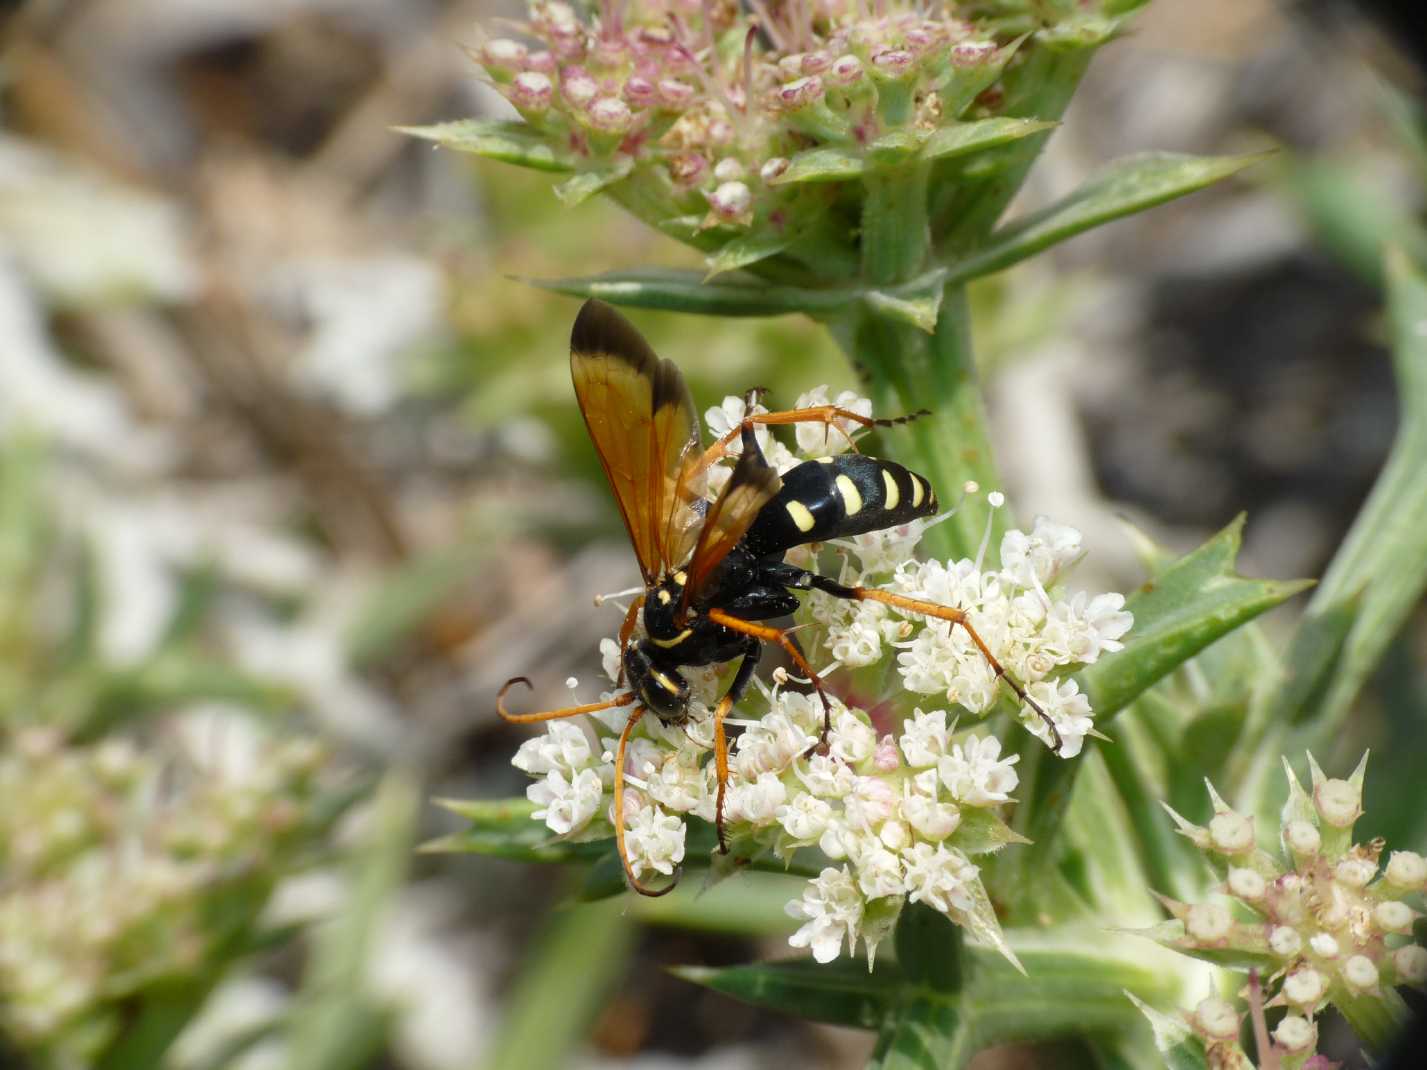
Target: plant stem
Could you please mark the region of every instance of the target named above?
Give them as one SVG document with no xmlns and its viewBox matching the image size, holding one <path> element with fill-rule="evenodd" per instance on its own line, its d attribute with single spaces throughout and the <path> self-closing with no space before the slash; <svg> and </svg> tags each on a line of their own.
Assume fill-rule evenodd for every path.
<svg viewBox="0 0 1427 1070">
<path fill-rule="evenodd" d="M 946 507 L 954 506 L 966 482 L 975 481 L 984 491 L 1001 486 L 991 450 L 985 407 L 971 346 L 969 312 L 964 285 L 950 285 L 944 289 L 935 332 L 930 335 L 913 326 L 865 308 L 828 324 L 851 364 L 864 376 L 877 414 L 894 415 L 929 409 L 931 414 L 883 432 L 889 453 L 928 478 Z M 989 508 L 983 495 L 969 495 L 949 521 L 930 530 L 923 542 L 931 555 L 938 558 L 974 557 L 986 531 Z M 1005 508 L 991 514 L 991 544 L 995 546 L 1011 521 Z"/>
</svg>

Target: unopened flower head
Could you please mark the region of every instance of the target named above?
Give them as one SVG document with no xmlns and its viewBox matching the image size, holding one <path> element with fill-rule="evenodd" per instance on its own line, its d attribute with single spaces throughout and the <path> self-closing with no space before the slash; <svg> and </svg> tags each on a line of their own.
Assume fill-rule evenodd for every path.
<svg viewBox="0 0 1427 1070">
<path fill-rule="evenodd" d="M 796 617 L 803 645 L 829 689 L 827 746 L 820 747 L 825 713 L 818 698 L 775 677 L 771 688 L 757 680 L 730 719 L 729 777 L 724 806 L 725 832 L 741 854 L 769 853 L 784 859 L 814 848 L 830 861 L 788 909 L 802 923 L 792 940 L 824 961 L 861 945 L 870 957 L 906 902 L 924 903 L 993 941 L 999 930 L 976 856 L 1021 840 L 998 816 L 1018 788 L 1017 756 L 980 720 L 1003 694 L 979 649 L 958 632 L 878 602 L 852 603 L 812 593 Z M 1030 533 L 1007 536 L 1021 581 L 989 561 L 919 562 L 912 556 L 926 520 L 826 548 L 802 550 L 809 565 L 835 569 L 840 582 L 880 587 L 965 610 L 1002 665 L 1020 674 L 1061 730 L 1067 755 L 1078 751 L 1094 716 L 1086 696 L 1060 673 L 1117 646 L 1131 623 L 1120 598 L 1064 596 L 1058 585 L 1083 550 L 1079 534 L 1041 518 Z M 721 694 L 719 667 L 683 670 L 691 685 L 691 719 L 675 729 L 648 715 L 634 728 L 622 771 L 611 763 L 629 709 L 613 709 L 579 722 L 557 720 L 520 746 L 513 763 L 534 778 L 527 791 L 535 818 L 559 835 L 587 840 L 611 835 L 614 777 L 625 777 L 625 848 L 635 876 L 672 875 L 685 859 L 687 818 L 715 819 L 717 792 L 711 711 Z M 792 449 L 760 427 L 755 437 L 765 457 L 779 471 L 848 449 L 860 426 L 851 420 L 798 429 Z M 762 407 L 731 396 L 705 414 L 710 431 L 721 438 Z M 830 405 L 870 416 L 868 399 L 819 387 L 797 399 L 798 407 Z M 611 686 L 620 672 L 620 646 L 612 639 L 601 645 Z M 865 679 L 891 680 L 859 705 L 833 696 L 865 693 Z M 710 494 L 726 483 L 732 459 L 710 471 Z M 1045 740 L 1040 717 L 1021 709 L 1021 723 Z"/>
<path fill-rule="evenodd" d="M 1265 1005 L 1291 1008 L 1278 1045 L 1295 1057 L 1311 1050 L 1317 1038 L 1312 1019 L 1329 1002 L 1381 997 L 1394 984 L 1422 984 L 1427 951 L 1411 943 L 1413 923 L 1421 915 L 1406 899 L 1421 894 L 1427 866 L 1412 852 L 1395 852 L 1380 872 L 1382 840 L 1354 845 L 1350 828 L 1360 812 L 1366 758 L 1348 779 L 1328 779 L 1309 756 L 1314 791 L 1306 791 L 1285 761 L 1289 792 L 1280 827 L 1281 852 L 1258 847 L 1251 823 L 1209 788 L 1215 814 L 1205 829 L 1176 816 L 1180 832 L 1202 849 L 1225 876 L 1219 889 L 1247 908 L 1238 918 L 1217 903 L 1188 904 L 1160 897 L 1175 919 L 1146 933 L 1188 954 L 1213 960 L 1226 954 L 1256 961 L 1272 995 Z"/>
</svg>

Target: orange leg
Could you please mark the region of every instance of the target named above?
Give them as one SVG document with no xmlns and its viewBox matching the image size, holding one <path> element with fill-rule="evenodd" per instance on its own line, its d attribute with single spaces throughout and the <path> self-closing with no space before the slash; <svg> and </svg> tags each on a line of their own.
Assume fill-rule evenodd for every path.
<svg viewBox="0 0 1427 1070">
<path fill-rule="evenodd" d="M 625 757 L 632 730 L 646 712 L 645 707 L 639 706 L 631 713 L 619 738 L 615 761 L 615 776 L 613 792 L 614 822 L 618 855 L 628 883 L 632 889 L 639 894 L 650 897 L 662 896 L 673 890 L 678 880 L 678 871 L 675 872 L 673 881 L 663 889 L 650 889 L 639 882 L 629 862 L 626 850 L 624 816 Z"/>
<path fill-rule="evenodd" d="M 500 690 L 497 699 L 497 711 L 500 717 L 510 723 L 531 723 L 566 718 L 623 706 L 633 701 L 635 696 L 629 692 L 615 696 L 609 700 L 529 714 L 512 714 L 505 709 L 505 697 L 511 687 L 518 683 L 523 684 L 528 688 L 532 688 L 531 681 L 525 677 L 516 677 L 507 681 Z"/>
<path fill-rule="evenodd" d="M 1022 703 L 1031 707 L 1046 724 L 1054 740 L 1053 750 L 1058 754 L 1062 746 L 1062 739 L 1053 721 L 1037 703 L 1029 697 L 1023 687 L 1005 670 L 969 621 L 967 614 L 962 610 L 873 588 L 847 587 L 827 581 L 819 585 L 815 580 L 814 585 L 838 597 L 864 601 L 878 601 L 904 610 L 947 621 L 963 628 L 991 667 L 996 677 L 1006 683 Z"/>
<path fill-rule="evenodd" d="M 825 743 L 830 727 L 830 705 L 820 676 L 813 670 L 788 630 L 746 620 L 734 616 L 714 607 L 705 613 L 707 618 L 731 630 L 765 641 L 779 644 L 799 669 L 811 682 L 821 702 L 824 714 L 824 725 L 821 741 Z"/>
<path fill-rule="evenodd" d="M 702 472 L 726 456 L 727 448 L 740 438 L 745 427 L 751 428 L 756 425 L 786 425 L 810 422 L 820 422 L 835 429 L 846 438 L 851 448 L 856 448 L 849 434 L 837 424 L 836 420 L 846 420 L 868 427 L 897 425 L 928 414 L 926 409 L 905 416 L 891 419 L 875 419 L 834 405 L 825 405 L 792 410 L 753 414 L 744 418 L 740 424 L 709 447 L 691 471 L 694 476 Z"/>
<path fill-rule="evenodd" d="M 724 724 L 724 720 L 733 707 L 735 699 L 731 692 L 723 697 L 715 708 L 713 721 L 714 729 L 714 747 L 717 781 L 716 822 L 716 831 L 720 853 L 727 854 L 728 848 L 724 832 L 724 809 L 726 792 L 729 775 L 729 763 Z"/>
</svg>

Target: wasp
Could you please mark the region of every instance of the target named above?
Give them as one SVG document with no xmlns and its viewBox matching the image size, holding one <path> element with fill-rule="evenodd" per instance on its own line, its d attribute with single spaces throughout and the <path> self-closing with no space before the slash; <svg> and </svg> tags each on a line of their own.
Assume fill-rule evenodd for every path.
<svg viewBox="0 0 1427 1070">
<path fill-rule="evenodd" d="M 819 696 L 824 716 L 821 745 L 826 743 L 831 713 L 824 682 L 811 667 L 790 629 L 771 623 L 796 611 L 800 592 L 817 590 L 847 601 L 876 601 L 963 627 L 998 678 L 1049 724 L 1059 751 L 1060 738 L 1049 718 L 1004 669 L 961 610 L 875 588 L 846 585 L 784 560 L 794 547 L 895 527 L 939 512 L 938 496 L 925 478 L 894 462 L 852 452 L 805 461 L 780 475 L 765 459 L 755 438 L 756 426 L 820 422 L 832 429 L 842 420 L 865 427 L 892 424 L 830 405 L 751 414 L 729 433 L 705 449 L 690 391 L 676 364 L 660 358 L 624 316 L 593 298 L 583 305 L 572 328 L 569 362 L 578 403 L 640 565 L 644 590 L 630 605 L 620 631 L 622 692 L 605 701 L 534 713 L 509 713 L 504 701 L 514 684 L 532 685 L 526 676 L 507 681 L 496 700 L 499 716 L 512 723 L 532 723 L 633 705 L 617 744 L 613 796 L 617 847 L 629 886 L 642 895 L 663 895 L 673 887 L 648 888 L 637 879 L 626 856 L 623 815 L 625 754 L 633 729 L 647 713 L 675 727 L 690 719 L 690 685 L 680 670 L 741 660 L 713 715 L 714 755 L 717 777 L 716 825 L 720 850 L 728 851 L 722 822 L 729 764 L 724 722 L 751 682 L 764 643 L 778 644 Z M 742 445 L 728 480 L 712 503 L 705 496 L 708 469 L 729 455 L 736 440 Z M 643 636 L 634 637 L 642 614 Z"/>
</svg>

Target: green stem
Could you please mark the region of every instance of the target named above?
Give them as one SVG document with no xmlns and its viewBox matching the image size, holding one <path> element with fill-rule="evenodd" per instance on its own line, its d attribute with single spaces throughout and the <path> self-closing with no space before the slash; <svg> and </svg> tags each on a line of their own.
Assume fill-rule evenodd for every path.
<svg viewBox="0 0 1427 1070">
<path fill-rule="evenodd" d="M 1001 486 L 991 449 L 985 406 L 971 346 L 970 317 L 964 286 L 945 287 L 934 334 L 930 334 L 864 307 L 829 324 L 847 358 L 864 375 L 877 413 L 890 416 L 926 409 L 931 414 L 882 432 L 889 452 L 929 479 L 945 506 L 954 506 L 966 482 L 975 481 L 985 491 Z M 923 542 L 929 554 L 937 558 L 974 557 L 983 538 L 990 510 L 984 494 L 969 495 L 950 520 L 930 530 Z M 997 546 L 1011 519 L 1005 508 L 990 515 L 992 547 Z"/>
</svg>

